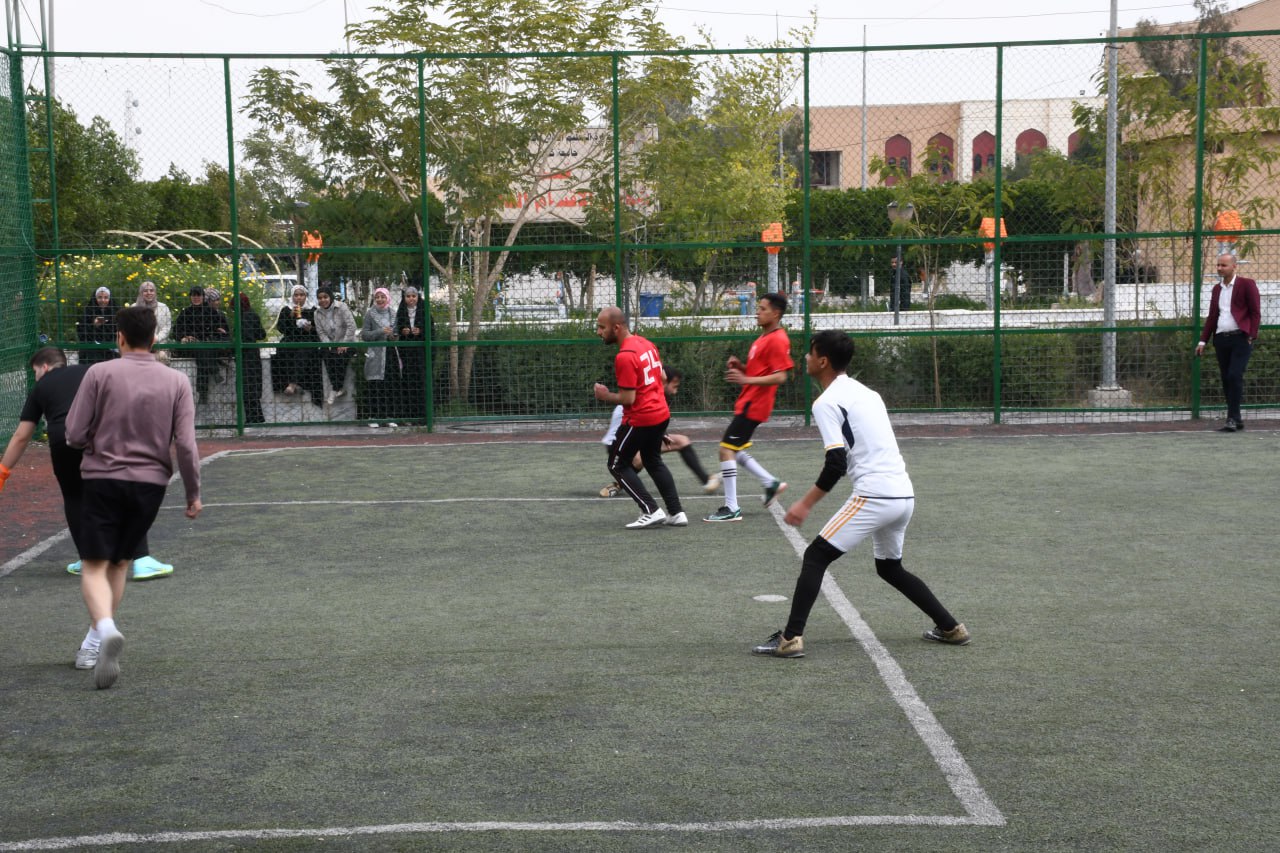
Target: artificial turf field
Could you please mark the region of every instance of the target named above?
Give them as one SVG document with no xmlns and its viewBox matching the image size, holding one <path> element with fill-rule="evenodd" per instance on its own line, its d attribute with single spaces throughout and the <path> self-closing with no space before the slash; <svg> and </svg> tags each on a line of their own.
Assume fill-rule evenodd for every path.
<svg viewBox="0 0 1280 853">
<path fill-rule="evenodd" d="M 186 521 L 176 485 L 152 532 L 152 553 L 179 566 L 173 578 L 129 585 L 118 621 L 127 639 L 120 682 L 107 692 L 69 665 L 87 622 L 76 582 L 60 569 L 75 556 L 66 540 L 0 579 L 5 654 L 0 662 L 0 849 L 715 851 L 1275 850 L 1280 810 L 1274 637 L 1280 595 L 1275 546 L 1280 467 L 1275 431 L 1192 433 L 902 440 L 919 499 L 903 559 L 974 632 L 970 647 L 941 647 L 918 639 L 928 621 L 874 574 L 868 542 L 833 566 L 835 586 L 814 608 L 802 661 L 755 658 L 748 649 L 784 623 L 789 597 L 804 545 L 849 492 L 843 480 L 796 537 L 759 505 L 759 485 L 743 474 L 745 523 L 629 532 L 636 510 L 627 498 L 599 499 L 604 451 L 593 441 L 284 449 L 224 453 L 205 464 L 203 516 Z M 817 435 L 804 441 L 761 440 L 755 454 L 800 495 L 822 464 Z M 669 455 L 691 519 L 718 506 Z M 701 443 L 704 465 L 714 466 L 712 443 Z"/>
</svg>

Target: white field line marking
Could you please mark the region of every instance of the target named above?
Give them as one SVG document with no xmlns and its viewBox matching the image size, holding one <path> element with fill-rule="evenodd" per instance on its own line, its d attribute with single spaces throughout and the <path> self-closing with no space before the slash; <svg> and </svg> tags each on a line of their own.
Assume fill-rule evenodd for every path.
<svg viewBox="0 0 1280 853">
<path fill-rule="evenodd" d="M 17 569 L 25 565 L 43 553 L 55 544 L 70 537 L 69 531 L 64 529 L 28 549 L 0 566 L 0 578 L 5 577 Z M 200 468 L 205 467 L 208 463 L 226 456 L 231 451 L 220 451 L 200 459 Z M 180 476 L 176 471 L 170 481 L 170 485 L 180 480 Z M 185 512 L 185 504 L 181 509 Z"/>
<path fill-rule="evenodd" d="M 867 826 L 950 826 L 977 825 L 978 821 L 963 817 L 899 815 L 868 815 L 807 818 L 696 822 L 655 822 L 647 823 L 623 821 L 543 822 L 421 822 L 396 824 L 305 829 L 265 829 L 140 833 L 116 833 L 0 842 L 0 851 L 56 850 L 90 846 L 237 840 L 256 840 L 412 834 L 438 834 L 468 832 L 638 832 L 701 833 Z"/>
<path fill-rule="evenodd" d="M 634 832 L 711 833 L 764 830 L 786 830 L 872 826 L 1004 826 L 1004 817 L 985 794 L 952 741 L 920 699 L 897 665 L 828 574 L 822 588 L 878 667 L 889 688 L 948 779 L 949 784 L 966 809 L 968 816 L 925 815 L 873 815 L 800 818 L 770 818 L 734 821 L 676 822 L 587 821 L 583 822 L 429 822 L 305 829 L 259 829 L 86 835 L 0 842 L 0 851 L 56 850 L 111 845 L 214 841 L 344 837 L 405 834 L 438 834 L 468 832 Z M 800 556 L 806 545 L 797 532 L 782 522 L 783 512 L 777 502 L 769 509 Z M 69 534 L 64 531 L 25 553 L 34 556 Z M 201 460 L 203 464 L 239 451 L 223 451 Z M 12 571 L 11 563 L 23 563 L 25 554 L 5 564 L 6 571 Z M 387 501 L 367 503 L 417 503 L 445 501 Z M 297 502 L 285 503 L 353 503 L 332 501 Z M 226 507 L 262 504 L 221 504 Z"/>
<path fill-rule="evenodd" d="M 876 636 L 837 584 L 829 570 L 825 576 L 821 588 L 824 595 L 871 659 L 894 700 L 899 705 L 940 768 L 953 792 L 976 825 L 1004 826 L 1007 821 L 984 790 L 949 736 L 909 682 L 900 666 Z M 785 511 L 776 501 L 770 508 L 771 514 L 801 559 L 808 545 L 798 531 L 784 521 Z"/>
<path fill-rule="evenodd" d="M 0 566 L 0 578 L 5 577 L 15 570 L 23 566 L 43 553 L 55 544 L 70 537 L 69 530 L 64 529 L 29 548 Z"/>
</svg>

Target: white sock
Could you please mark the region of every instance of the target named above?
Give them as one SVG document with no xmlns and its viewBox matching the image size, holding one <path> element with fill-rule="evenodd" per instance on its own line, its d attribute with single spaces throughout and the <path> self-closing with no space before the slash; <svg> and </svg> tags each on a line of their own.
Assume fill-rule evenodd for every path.
<svg viewBox="0 0 1280 853">
<path fill-rule="evenodd" d="M 91 626 L 81 644 L 81 649 L 95 649 L 100 647 L 100 636 L 96 628 Z"/>
<path fill-rule="evenodd" d="M 736 461 L 744 467 L 764 485 L 769 485 L 776 479 L 753 458 L 750 454 L 745 451 L 739 451 L 736 455 Z"/>
<path fill-rule="evenodd" d="M 721 478 L 725 496 L 725 504 L 728 509 L 733 510 L 739 509 L 736 490 L 737 462 L 731 459 L 720 463 Z"/>
<path fill-rule="evenodd" d="M 112 617 L 104 617 L 98 621 L 95 627 L 100 637 L 112 632 L 116 631 L 116 626 Z"/>
</svg>

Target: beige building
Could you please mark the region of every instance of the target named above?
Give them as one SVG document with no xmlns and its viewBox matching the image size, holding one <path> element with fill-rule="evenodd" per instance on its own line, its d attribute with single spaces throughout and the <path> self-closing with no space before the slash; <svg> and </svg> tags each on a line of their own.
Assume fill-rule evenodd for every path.
<svg viewBox="0 0 1280 853">
<path fill-rule="evenodd" d="M 1098 107 L 1100 98 L 1008 100 L 1003 106 L 1000 152 L 996 151 L 996 103 L 992 101 L 882 105 L 811 107 L 810 150 L 812 183 L 816 186 L 841 189 L 880 186 L 879 177 L 869 171 L 870 164 L 876 157 L 911 174 L 930 167 L 927 152 L 933 147 L 941 156 L 932 166 L 941 179 L 966 181 L 983 172 L 993 170 L 998 156 L 1005 165 L 1016 162 L 1017 156 L 1048 147 L 1069 155 L 1074 149 L 1077 137 L 1072 116 L 1073 105 L 1079 102 Z M 868 167 L 865 183 L 863 177 L 864 162 Z"/>
<path fill-rule="evenodd" d="M 1195 227 L 1182 200 L 1190 198 L 1196 183 L 1195 118 L 1189 111 L 1185 121 L 1164 121 L 1155 127 L 1136 127 L 1136 133 L 1177 143 L 1186 154 L 1169 183 L 1171 191 L 1146 198 L 1140 203 L 1138 228 L 1146 231 L 1185 230 Z M 1257 91 L 1268 90 L 1272 99 L 1280 96 L 1280 36 L 1242 36 L 1238 33 L 1280 29 L 1280 0 L 1259 0 L 1228 14 L 1233 48 L 1260 62 L 1265 72 Z M 1275 176 L 1262 167 L 1244 175 L 1236 198 L 1215 186 L 1220 180 L 1212 166 L 1215 156 L 1232 153 L 1232 141 L 1229 135 L 1215 151 L 1207 152 L 1204 182 L 1206 203 L 1202 216 L 1207 229 L 1224 210 L 1245 209 L 1250 202 L 1268 198 L 1280 203 Z M 1271 148 L 1280 148 L 1280 128 L 1260 112 L 1259 107 L 1273 107 L 1273 103 L 1243 103 L 1217 108 L 1213 117 L 1219 126 L 1238 127 Z M 1189 268 L 1192 254 L 1189 240 L 1153 240 L 1143 247 L 1145 258 L 1163 281 L 1197 279 Z M 1271 237 L 1256 238 L 1254 252 L 1245 255 L 1246 271 L 1252 277 L 1271 280 L 1280 278 L 1280 248 Z M 1280 229 L 1280 207 L 1263 203 L 1252 218 L 1245 212 L 1245 229 Z M 1200 278 L 1213 278 L 1214 257 L 1219 249 L 1231 247 L 1230 241 L 1205 241 Z M 1145 67 L 1134 43 L 1121 48 L 1121 65 L 1127 73 L 1142 75 Z M 1196 20 L 1156 27 L 1155 33 L 1182 34 L 1196 32 Z M 1192 86 L 1199 68 L 1185 69 Z M 1121 37 L 1137 35 L 1135 28 L 1118 32 Z"/>
</svg>

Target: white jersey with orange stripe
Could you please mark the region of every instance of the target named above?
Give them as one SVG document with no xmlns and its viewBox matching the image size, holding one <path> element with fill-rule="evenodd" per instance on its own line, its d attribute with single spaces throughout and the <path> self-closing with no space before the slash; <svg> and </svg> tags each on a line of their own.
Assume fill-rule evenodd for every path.
<svg viewBox="0 0 1280 853">
<path fill-rule="evenodd" d="M 891 498 L 914 498 L 914 490 L 881 396 L 866 386 L 846 375 L 839 375 L 813 403 L 812 412 L 826 450 L 844 448 L 847 455 L 847 472 L 852 482 L 854 494 L 868 497 Z"/>
</svg>

